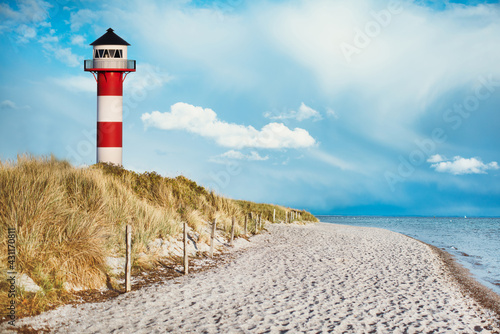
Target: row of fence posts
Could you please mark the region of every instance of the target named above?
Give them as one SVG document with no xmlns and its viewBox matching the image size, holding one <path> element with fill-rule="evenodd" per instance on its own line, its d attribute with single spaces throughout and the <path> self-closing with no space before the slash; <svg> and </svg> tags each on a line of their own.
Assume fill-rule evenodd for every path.
<svg viewBox="0 0 500 334">
<path fill-rule="evenodd" d="M 131 252 L 132 230 L 131 225 L 126 225 L 126 235 L 125 239 L 126 243 L 126 254 L 125 277 L 125 292 L 131 292 Z M 187 223 L 183 221 L 183 260 L 184 274 L 187 275 L 189 271 L 189 267 L 188 250 L 187 251 L 188 244 Z M 244 216 L 244 236 L 248 235 L 248 218 L 256 224 L 254 224 L 255 230 L 255 234 L 257 234 L 259 230 L 263 230 L 262 221 L 262 213 L 258 214 L 257 219 L 254 220 L 253 211 Z M 214 250 L 215 235 L 217 222 L 217 218 L 214 218 L 211 228 L 210 248 L 209 255 L 212 259 Z M 290 211 L 291 212 L 285 211 L 285 222 L 287 223 L 301 217 L 300 212 Z M 233 215 L 232 219 L 230 239 L 230 246 L 234 246 L 234 240 L 235 224 L 236 220 Z M 273 213 L 273 224 L 276 220 L 276 211 L 274 208 Z"/>
<path fill-rule="evenodd" d="M 289 211 L 291 212 L 286 211 L 285 214 L 285 221 L 286 223 L 290 223 L 293 222 L 294 219 L 301 219 L 301 213 L 299 212 L 293 211 Z M 274 216 L 273 219 L 274 221 Z"/>
</svg>

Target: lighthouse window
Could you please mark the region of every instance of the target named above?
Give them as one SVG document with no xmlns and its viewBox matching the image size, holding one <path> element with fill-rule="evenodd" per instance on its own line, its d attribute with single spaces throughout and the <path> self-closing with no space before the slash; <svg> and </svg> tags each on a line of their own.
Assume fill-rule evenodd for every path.
<svg viewBox="0 0 500 334">
<path fill-rule="evenodd" d="M 94 50 L 94 58 L 121 58 L 123 57 L 122 50 L 120 49 L 100 49 L 98 50 Z"/>
<path fill-rule="evenodd" d="M 95 52 L 94 57 L 97 58 L 104 58 L 104 52 L 107 50 L 100 49 L 99 50 L 95 50 Z"/>
</svg>

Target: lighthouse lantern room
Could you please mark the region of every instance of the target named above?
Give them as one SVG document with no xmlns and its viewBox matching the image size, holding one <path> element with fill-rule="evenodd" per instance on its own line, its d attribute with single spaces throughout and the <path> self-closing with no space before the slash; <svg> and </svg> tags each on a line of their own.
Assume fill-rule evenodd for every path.
<svg viewBox="0 0 500 334">
<path fill-rule="evenodd" d="M 114 33 L 113 29 L 109 28 L 105 34 L 89 45 L 93 45 L 93 59 L 84 61 L 84 70 L 92 73 L 97 82 L 97 162 L 105 162 L 118 165 L 122 165 L 122 133 L 123 111 L 123 82 L 128 73 L 136 71 L 136 61 L 127 59 L 127 48 L 130 44 Z"/>
</svg>

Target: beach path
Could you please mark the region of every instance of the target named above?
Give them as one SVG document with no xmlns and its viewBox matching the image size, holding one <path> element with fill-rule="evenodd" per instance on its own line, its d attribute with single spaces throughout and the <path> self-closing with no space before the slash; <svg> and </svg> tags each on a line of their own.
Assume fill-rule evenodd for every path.
<svg viewBox="0 0 500 334">
<path fill-rule="evenodd" d="M 217 268 L 168 281 L 120 296 L 102 303 L 68 305 L 35 317 L 19 320 L 17 326 L 28 324 L 35 328 L 49 327 L 55 333 L 188 333 L 278 333 L 287 332 L 380 333 L 498 333 L 500 329 L 493 324 L 492 313 L 482 309 L 472 300 L 463 296 L 447 275 L 438 257 L 427 245 L 402 235 L 381 229 L 319 223 L 305 226 L 280 224 L 268 226 L 270 232 L 252 238 L 252 247 L 237 253 L 232 261 Z"/>
</svg>

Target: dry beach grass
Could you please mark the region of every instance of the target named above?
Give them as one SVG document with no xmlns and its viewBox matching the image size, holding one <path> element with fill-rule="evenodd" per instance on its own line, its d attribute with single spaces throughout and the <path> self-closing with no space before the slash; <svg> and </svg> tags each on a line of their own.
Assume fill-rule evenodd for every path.
<svg viewBox="0 0 500 334">
<path fill-rule="evenodd" d="M 106 257 L 122 257 L 126 249 L 123 240 L 125 225 L 132 225 L 134 233 L 132 251 L 136 268 L 147 268 L 157 262 L 154 255 L 138 257 L 149 252 L 152 240 L 174 238 L 181 233 L 182 221 L 186 221 L 200 243 L 208 242 L 207 223 L 217 217 L 219 233 L 229 234 L 232 216 L 237 216 L 236 237 L 243 232 L 241 216 L 249 210 L 276 209 L 278 218 L 284 217 L 285 207 L 230 200 L 218 195 L 181 176 L 174 178 L 165 178 L 153 172 L 140 174 L 116 166 L 101 164 L 83 168 L 74 168 L 69 163 L 50 157 L 19 156 L 17 162 L 0 162 L 0 306 L 4 310 L 8 302 L 6 277 L 7 261 L 7 228 L 14 228 L 16 236 L 16 270 L 27 275 L 42 289 L 36 293 L 19 290 L 16 299 L 18 317 L 34 314 L 67 302 L 73 297 L 68 291 L 75 287 L 90 289 L 102 288 L 109 280 L 110 272 L 106 265 Z M 304 217 L 315 220 L 313 216 L 304 212 Z"/>
</svg>

